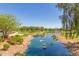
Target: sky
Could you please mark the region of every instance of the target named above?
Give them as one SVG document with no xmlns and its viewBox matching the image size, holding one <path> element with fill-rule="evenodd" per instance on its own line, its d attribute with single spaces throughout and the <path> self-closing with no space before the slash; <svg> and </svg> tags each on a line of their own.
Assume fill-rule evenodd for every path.
<svg viewBox="0 0 79 59">
<path fill-rule="evenodd" d="M 0 13 L 3 14 L 7 14 L 5 13 L 10 14 L 12 14 L 16 16 L 20 23 L 22 23 L 22 26 L 37 26 L 42 27 L 42 26 L 46 28 L 58 28 L 62 27 L 61 20 L 60 21 L 59 16 L 63 13 L 59 10 L 58 9 L 57 7 L 56 9 L 56 4 L 48 3 L 50 4 L 46 3 L 35 3 L 37 4 L 33 3 L 18 3 L 14 4 L 8 3 L 10 4 L 6 3 L 8 4 L 5 3 L 4 4 L 0 4 Z"/>
</svg>

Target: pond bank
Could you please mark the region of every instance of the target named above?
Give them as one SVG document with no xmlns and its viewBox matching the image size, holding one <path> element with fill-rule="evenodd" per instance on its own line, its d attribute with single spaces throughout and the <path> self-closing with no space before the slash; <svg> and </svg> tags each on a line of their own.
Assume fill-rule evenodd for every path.
<svg viewBox="0 0 79 59">
<path fill-rule="evenodd" d="M 74 56 L 79 56 L 79 40 L 74 40 L 69 38 L 67 39 L 63 37 L 62 37 L 58 34 L 55 35 L 57 40 L 65 45 L 65 47 L 66 47 L 71 51 L 69 52 L 73 53 Z"/>
<path fill-rule="evenodd" d="M 15 44 L 17 45 L 13 45 L 7 50 L 6 51 L 0 50 L 0 55 L 3 56 L 12 56 L 18 53 L 22 54 L 28 47 L 28 46 L 30 43 L 33 37 L 31 36 L 33 35 L 28 35 L 28 36 L 23 38 L 23 43 L 20 45 Z M 6 43 L 8 42 L 3 42 Z M 3 43 L 2 42 L 2 44 L 3 44 Z"/>
</svg>

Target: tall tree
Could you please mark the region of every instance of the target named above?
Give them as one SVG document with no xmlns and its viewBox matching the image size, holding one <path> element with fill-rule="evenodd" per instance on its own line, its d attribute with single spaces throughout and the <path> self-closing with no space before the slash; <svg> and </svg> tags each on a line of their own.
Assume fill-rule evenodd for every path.
<svg viewBox="0 0 79 59">
<path fill-rule="evenodd" d="M 66 36 L 67 38 L 67 33 L 70 32 L 70 36 L 69 34 L 70 38 L 72 35 L 73 23 L 74 14 L 73 11 L 74 4 L 64 3 L 60 3 L 62 4 L 57 4 L 57 7 L 62 10 L 63 10 L 63 15 L 61 15 L 61 18 L 63 27 L 66 31 Z"/>
</svg>

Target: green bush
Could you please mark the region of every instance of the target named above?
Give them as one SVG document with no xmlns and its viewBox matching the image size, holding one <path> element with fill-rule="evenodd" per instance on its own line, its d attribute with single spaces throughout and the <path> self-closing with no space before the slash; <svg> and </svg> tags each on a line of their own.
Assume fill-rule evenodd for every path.
<svg viewBox="0 0 79 59">
<path fill-rule="evenodd" d="M 23 40 L 23 37 L 18 35 L 14 36 L 13 37 L 12 35 L 11 40 L 17 43 L 18 44 L 22 44 Z"/>
<path fill-rule="evenodd" d="M 0 38 L 0 42 L 4 41 L 4 39 L 1 35 Z"/>
<path fill-rule="evenodd" d="M 7 50 L 10 46 L 10 44 L 4 44 L 3 47 L 4 50 Z"/>
</svg>

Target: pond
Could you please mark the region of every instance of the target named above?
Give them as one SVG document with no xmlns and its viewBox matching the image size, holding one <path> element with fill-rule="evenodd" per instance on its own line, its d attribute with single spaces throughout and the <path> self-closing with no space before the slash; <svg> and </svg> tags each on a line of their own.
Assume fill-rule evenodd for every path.
<svg viewBox="0 0 79 59">
<path fill-rule="evenodd" d="M 40 36 L 36 37 L 33 38 L 31 43 L 28 47 L 27 51 L 25 53 L 26 56 L 72 56 L 72 53 L 70 52 L 69 51 L 66 47 L 65 49 L 65 46 L 61 43 L 57 41 L 56 41 L 52 38 L 52 34 L 48 34 L 47 36 L 41 37 Z"/>
</svg>

